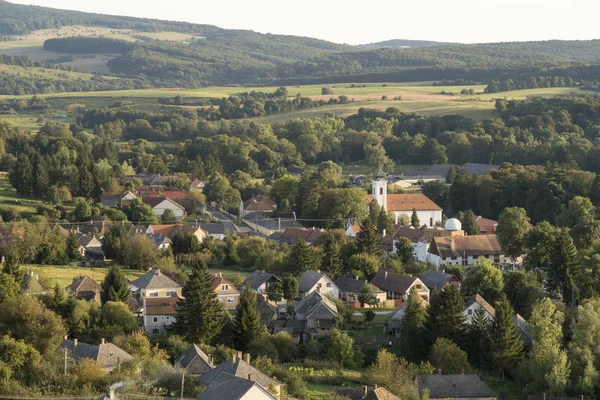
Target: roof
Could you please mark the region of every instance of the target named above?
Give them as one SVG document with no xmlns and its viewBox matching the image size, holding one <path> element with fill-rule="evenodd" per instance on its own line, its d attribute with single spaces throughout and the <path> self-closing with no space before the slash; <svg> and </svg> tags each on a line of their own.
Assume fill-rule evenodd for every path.
<svg viewBox="0 0 600 400">
<path fill-rule="evenodd" d="M 394 310 L 387 314 L 387 317 L 394 320 L 402 320 L 404 317 L 409 303 L 408 301 L 404 301 L 404 302 Z M 422 296 L 418 296 L 419 301 L 421 305 L 425 308 L 427 308 L 429 304 L 429 302 L 421 297 Z"/>
<path fill-rule="evenodd" d="M 167 244 L 172 244 L 172 243 L 171 239 L 165 236 L 158 234 L 146 234 L 145 236 L 153 242 L 156 247 Z"/>
<path fill-rule="evenodd" d="M 209 370 L 214 368 L 214 366 L 208 355 L 201 350 L 197 345 L 193 344 L 187 348 L 185 352 L 178 357 L 175 361 L 175 365 L 182 368 L 186 369 L 189 373 L 193 375 L 206 373 Z"/>
<path fill-rule="evenodd" d="M 151 206 L 153 208 L 157 207 L 159 205 L 165 201 L 172 203 L 174 205 L 182 210 L 185 210 L 185 208 L 173 200 L 169 198 L 165 197 L 157 197 L 155 198 L 146 198 L 145 197 L 144 202 Z"/>
<path fill-rule="evenodd" d="M 318 271 L 306 270 L 303 274 L 298 280 L 298 287 L 300 292 L 307 292 L 315 286 L 320 279 L 327 275 Z"/>
<path fill-rule="evenodd" d="M 281 240 L 290 243 L 294 243 L 299 240 L 302 239 L 309 243 L 313 243 L 322 235 L 323 231 L 320 229 L 314 228 L 310 229 L 304 228 L 295 228 L 291 227 L 293 228 L 288 228 L 282 233 Z"/>
<path fill-rule="evenodd" d="M 485 218 L 481 216 L 477 216 L 476 219 L 476 223 L 481 233 L 486 234 L 495 234 L 498 223 L 497 221 Z"/>
<path fill-rule="evenodd" d="M 256 293 L 257 300 L 257 304 L 256 308 L 260 315 L 261 324 L 266 325 L 264 326 L 269 326 L 274 319 L 278 316 L 278 312 L 277 307 L 269 302 L 267 298 L 264 295 Z"/>
<path fill-rule="evenodd" d="M 440 374 L 425 376 L 417 376 L 416 382 L 417 389 L 420 395 L 425 388 L 429 389 L 429 397 L 432 399 L 442 399 L 479 398 L 496 398 L 496 394 L 480 378 L 475 375 L 441 375 Z"/>
<path fill-rule="evenodd" d="M 482 307 L 493 317 L 495 317 L 495 308 L 488 303 L 483 297 L 478 294 L 475 294 L 467 299 L 465 303 L 465 309 L 466 309 L 472 305 L 472 304 L 477 303 Z"/>
<path fill-rule="evenodd" d="M 430 247 L 430 253 L 435 254 L 441 257 L 462 257 L 504 254 L 496 235 L 475 235 L 473 236 L 464 236 L 438 237 L 434 238 Z"/>
<path fill-rule="evenodd" d="M 162 235 L 167 237 L 172 238 L 176 232 L 180 231 L 183 226 L 182 224 L 157 224 L 155 225 L 151 225 L 147 228 L 151 229 L 153 234 L 155 234 Z"/>
<path fill-rule="evenodd" d="M 67 286 L 68 290 L 73 292 L 82 291 L 92 291 L 96 292 L 101 290 L 101 285 L 87 275 L 84 275 Z"/>
<path fill-rule="evenodd" d="M 182 286 L 175 282 L 166 276 L 158 269 L 152 269 L 144 275 L 130 283 L 131 286 L 141 289 L 149 289 L 172 288 L 179 288 Z"/>
<path fill-rule="evenodd" d="M 329 299 L 317 291 L 313 291 L 303 299 L 295 304 L 295 312 L 298 313 L 305 314 L 307 320 L 309 317 L 319 319 L 319 317 L 323 317 L 328 318 L 332 315 L 337 317 L 338 313 L 337 306 Z M 325 311 L 318 315 L 314 313 L 318 311 Z"/>
<path fill-rule="evenodd" d="M 103 343 L 99 345 L 93 345 L 81 342 L 78 342 L 76 346 L 73 340 L 65 339 L 59 347 L 57 351 L 61 352 L 65 348 L 69 350 L 71 358 L 77 361 L 84 358 L 90 358 L 96 361 L 104 368 L 113 368 L 123 363 L 133 360 L 133 356 L 111 343 Z"/>
<path fill-rule="evenodd" d="M 365 284 L 369 284 L 375 293 L 380 292 L 385 292 L 367 281 L 359 280 L 354 278 L 348 277 L 340 277 L 335 280 L 335 284 L 341 291 L 349 293 L 359 293 Z"/>
<path fill-rule="evenodd" d="M 394 234 L 394 238 L 396 239 L 400 237 L 407 237 L 413 243 L 417 242 L 421 240 L 425 237 L 425 229 L 416 228 L 404 226 L 399 226 Z"/>
<path fill-rule="evenodd" d="M 274 275 L 265 271 L 255 270 L 245 279 L 241 285 L 243 287 L 250 286 L 253 290 L 257 290 L 261 285 L 273 279 L 279 281 L 281 280 Z"/>
<path fill-rule="evenodd" d="M 298 228 L 303 229 L 304 227 L 297 221 L 293 219 L 287 218 L 270 218 L 260 211 L 255 211 L 248 214 L 244 217 L 243 216 L 244 220 L 247 220 L 268 230 L 275 231 L 285 230 L 289 228 Z"/>
<path fill-rule="evenodd" d="M 357 387 L 353 388 L 347 387 L 333 387 L 333 394 L 345 398 L 352 400 L 401 400 L 399 398 L 388 391 L 382 387 L 363 387 Z M 365 397 L 365 391 L 367 392 Z"/>
<path fill-rule="evenodd" d="M 267 196 L 263 194 L 259 194 L 254 196 L 248 200 L 243 203 L 244 209 L 252 211 L 271 211 L 277 204 Z"/>
<path fill-rule="evenodd" d="M 431 290 L 440 289 L 444 287 L 454 276 L 454 275 L 446 273 L 442 271 L 432 270 L 428 270 L 422 274 L 419 278 L 427 288 Z"/>
<path fill-rule="evenodd" d="M 208 223 L 206 224 L 200 224 L 200 227 L 210 235 L 224 235 L 231 234 L 239 230 L 234 224 L 230 223 L 223 224 L 219 223 Z"/>
<path fill-rule="evenodd" d="M 117 206 L 121 204 L 121 196 L 115 195 L 117 196 L 102 195 L 101 198 L 101 204 L 105 206 Z"/>
<path fill-rule="evenodd" d="M 191 182 L 190 187 L 195 188 L 200 187 L 204 187 L 204 182 L 198 179 L 195 179 Z"/>
<path fill-rule="evenodd" d="M 388 212 L 393 211 L 401 211 L 412 212 L 412 210 L 422 211 L 429 210 L 442 210 L 439 206 L 426 196 L 422 194 L 387 194 L 387 203 L 386 208 Z M 369 203 L 373 200 L 373 195 L 366 195 L 367 203 Z"/>
<path fill-rule="evenodd" d="M 144 311 L 146 315 L 166 315 L 173 316 L 177 314 L 176 308 L 178 303 L 183 299 L 176 295 L 167 298 L 151 298 L 149 297 L 145 299 L 145 307 Z"/>
<path fill-rule="evenodd" d="M 45 286 L 33 272 L 25 274 L 23 283 L 22 287 L 25 294 L 33 295 L 44 294 L 50 293 L 52 290 Z"/>
<path fill-rule="evenodd" d="M 219 275 L 215 274 L 216 275 L 212 275 L 212 282 L 211 287 L 213 291 L 219 286 L 223 284 L 227 284 L 228 286 L 228 291 L 234 293 L 239 293 L 238 291 L 233 284 L 226 279 L 221 276 L 223 275 Z"/>
<path fill-rule="evenodd" d="M 197 400 L 221 400 L 225 398 L 228 400 L 250 399 L 255 400 L 276 400 L 276 398 L 263 387 L 255 382 L 248 380 L 248 376 L 242 378 L 226 372 L 222 372 L 212 382 L 205 391 L 200 394 Z M 249 391 L 255 387 L 262 393 L 259 395 L 255 394 L 251 398 L 245 396 Z"/>
<path fill-rule="evenodd" d="M 472 174 L 482 175 L 486 173 L 491 170 L 495 170 L 500 168 L 500 166 L 498 165 L 487 164 L 471 163 L 467 163 L 462 166 L 462 167 L 467 173 Z"/>
<path fill-rule="evenodd" d="M 392 272 L 385 270 L 379 270 L 377 274 L 372 278 L 371 283 L 377 287 L 382 290 L 387 291 L 403 294 L 408 292 L 409 288 L 414 284 L 417 278 Z"/>
<path fill-rule="evenodd" d="M 267 388 L 272 384 L 276 386 L 282 385 L 279 382 L 263 373 L 244 360 L 236 357 L 235 362 L 230 358 L 217 366 L 200 377 L 200 382 L 205 385 L 209 385 L 218 378 L 220 374 L 224 372 L 240 378 L 247 379 L 249 374 L 253 374 L 256 382 L 262 386 Z M 220 399 L 223 398 L 221 393 Z"/>
</svg>

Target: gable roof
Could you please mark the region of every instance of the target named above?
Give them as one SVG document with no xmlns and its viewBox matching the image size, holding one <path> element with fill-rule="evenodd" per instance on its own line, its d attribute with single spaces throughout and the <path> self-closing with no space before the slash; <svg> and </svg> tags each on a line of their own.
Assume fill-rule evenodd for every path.
<svg viewBox="0 0 600 400">
<path fill-rule="evenodd" d="M 244 209 L 252 211 L 271 211 L 277 204 L 267 196 L 263 194 L 259 194 L 254 196 L 248 200 L 243 203 Z"/>
<path fill-rule="evenodd" d="M 403 294 L 407 293 L 409 289 L 415 282 L 418 278 L 400 274 L 385 270 L 379 270 L 377 274 L 372 278 L 371 283 L 377 287 L 382 290 L 387 291 Z"/>
<path fill-rule="evenodd" d="M 363 387 L 356 387 L 352 388 L 348 387 L 333 387 L 333 394 L 338 396 L 352 400 L 400 400 L 399 398 L 388 391 L 382 387 Z"/>
<path fill-rule="evenodd" d="M 442 271 L 432 270 L 426 270 L 419 278 L 427 288 L 431 290 L 442 289 L 455 275 L 448 274 Z"/>
<path fill-rule="evenodd" d="M 495 308 L 488 303 L 481 295 L 477 294 L 474 295 L 470 297 L 469 297 L 465 303 L 465 309 L 469 308 L 469 307 L 475 303 L 477 303 L 482 307 L 493 317 L 495 317 Z"/>
<path fill-rule="evenodd" d="M 207 354 L 202 351 L 196 344 L 193 344 L 187 348 L 185 352 L 176 359 L 174 364 L 179 367 L 186 369 L 190 374 L 203 374 L 210 370 L 214 368 L 211 360 Z"/>
<path fill-rule="evenodd" d="M 408 306 L 409 302 L 408 301 L 404 301 L 396 309 L 391 312 L 387 314 L 387 317 L 393 320 L 402 320 L 404 317 L 406 313 Z M 429 302 L 421 297 L 422 296 L 418 296 L 419 302 L 423 307 L 423 308 L 427 308 L 429 304 Z"/>
<path fill-rule="evenodd" d="M 101 285 L 87 275 L 84 275 L 67 286 L 68 290 L 73 292 L 80 291 L 90 291 L 99 292 L 101 289 Z"/>
<path fill-rule="evenodd" d="M 239 230 L 235 224 L 228 222 L 224 224 L 218 223 L 206 223 L 200 224 L 200 227 L 210 235 L 221 235 L 232 234 Z"/>
<path fill-rule="evenodd" d="M 193 188 L 204 187 L 204 182 L 199 179 L 196 178 L 191 182 L 190 187 Z"/>
<path fill-rule="evenodd" d="M 24 293 L 30 295 L 34 295 L 47 294 L 52 292 L 52 290 L 44 285 L 39 279 L 38 275 L 37 275 L 32 271 L 24 275 L 24 280 L 22 285 L 22 289 Z"/>
<path fill-rule="evenodd" d="M 303 229 L 303 226 L 297 221 L 293 219 L 287 218 L 270 218 L 261 211 L 255 211 L 246 215 L 243 219 L 249 221 L 266 229 L 273 231 L 281 231 L 290 228 L 298 228 Z M 279 240 L 280 237 L 276 239 Z"/>
<path fill-rule="evenodd" d="M 144 313 L 147 315 L 166 315 L 173 316 L 177 315 L 177 304 L 183 300 L 182 298 L 177 295 L 175 295 L 168 298 L 152 298 L 148 297 L 145 301 L 145 306 Z"/>
<path fill-rule="evenodd" d="M 93 345 L 81 342 L 76 343 L 72 340 L 64 339 L 57 351 L 61 352 L 65 348 L 69 350 L 71 356 L 76 362 L 84 358 L 90 358 L 96 361 L 104 368 L 108 368 L 110 369 L 127 362 L 133 360 L 133 356 L 111 343 L 102 343 L 99 345 Z"/>
<path fill-rule="evenodd" d="M 173 200 L 169 198 L 165 197 L 156 197 L 154 198 L 145 198 L 144 202 L 151 206 L 151 208 L 155 208 L 156 207 L 165 201 L 171 203 L 182 210 L 185 210 L 185 208 Z"/>
<path fill-rule="evenodd" d="M 281 240 L 291 244 L 301 239 L 305 240 L 308 243 L 313 243 L 321 236 L 323 232 L 321 229 L 313 228 L 309 229 L 305 228 L 300 228 L 290 227 L 283 232 L 281 236 Z"/>
<path fill-rule="evenodd" d="M 149 289 L 172 288 L 181 288 L 181 285 L 175 282 L 166 276 L 158 269 L 152 269 L 144 275 L 130 283 L 131 286 L 141 289 Z"/>
<path fill-rule="evenodd" d="M 273 320 L 278 316 L 278 312 L 277 307 L 269 302 L 266 296 L 256 293 L 257 300 L 257 304 L 256 308 L 260 315 L 261 324 L 266 326 L 270 325 Z"/>
<path fill-rule="evenodd" d="M 278 281 L 282 281 L 274 275 L 265 271 L 255 270 L 245 279 L 241 285 L 241 287 L 245 287 L 249 285 L 253 290 L 257 290 L 261 285 L 267 282 L 273 278 Z"/>
<path fill-rule="evenodd" d="M 151 230 L 153 234 L 163 235 L 170 238 L 183 227 L 183 224 L 153 224 L 148 226 L 147 231 Z"/>
<path fill-rule="evenodd" d="M 326 274 L 317 271 L 307 270 L 303 274 L 298 280 L 298 287 L 300 292 L 307 292 L 316 285 L 318 281 L 326 275 Z"/>
<path fill-rule="evenodd" d="M 109 195 L 102 195 L 101 198 L 101 204 L 108 207 L 113 206 L 119 206 L 121 203 L 121 198 L 123 197 L 116 195 L 113 196 Z"/>
<path fill-rule="evenodd" d="M 165 236 L 158 234 L 146 234 L 145 236 L 153 242 L 156 247 L 167 244 L 172 244 L 172 243 L 171 239 Z"/>
<path fill-rule="evenodd" d="M 327 297 L 316 291 L 313 291 L 303 299 L 296 303 L 295 308 L 295 312 L 298 313 L 305 314 L 306 318 L 313 317 L 319 317 L 312 315 L 317 311 L 323 307 L 326 314 L 337 316 L 338 314 L 337 306 L 330 300 Z M 325 314 L 321 314 L 323 317 Z"/>
<path fill-rule="evenodd" d="M 394 234 L 394 239 L 401 237 L 407 237 L 413 244 L 421 240 L 425 237 L 425 229 L 416 228 L 404 226 L 399 226 Z"/>
<path fill-rule="evenodd" d="M 380 293 L 385 292 L 367 281 L 359 280 L 354 278 L 348 277 L 338 277 L 334 283 L 341 291 L 349 293 L 359 293 L 365 284 L 369 284 L 375 293 Z"/>
<path fill-rule="evenodd" d="M 235 361 L 230 358 L 217 366 L 200 377 L 200 382 L 205 385 L 209 385 L 218 378 L 220 374 L 224 372 L 240 378 L 247 379 L 249 374 L 253 374 L 256 382 L 264 387 L 268 387 L 272 384 L 276 386 L 282 385 L 279 382 L 263 373 L 241 358 L 236 358 Z"/>
<path fill-rule="evenodd" d="M 467 257 L 472 256 L 495 255 L 504 254 L 496 235 L 476 235 L 472 236 L 434 237 L 429 252 L 435 254 L 441 257 Z"/>
<path fill-rule="evenodd" d="M 498 224 L 497 221 L 485 218 L 481 216 L 477 216 L 476 219 L 476 223 L 481 233 L 488 234 L 494 234 L 496 233 L 496 229 Z"/>
<path fill-rule="evenodd" d="M 226 279 L 222 277 L 222 273 L 221 275 L 214 274 L 213 276 L 212 274 L 212 280 L 211 287 L 213 291 L 218 287 L 223 284 L 225 284 L 229 285 L 229 287 L 228 291 L 233 292 L 238 292 L 238 291 L 233 284 Z"/>
<path fill-rule="evenodd" d="M 205 391 L 200 394 L 197 400 L 221 400 L 226 398 L 228 400 L 238 400 L 242 399 L 255 400 L 276 400 L 276 398 L 271 394 L 261 385 L 254 381 L 249 381 L 247 376 L 244 378 L 236 376 L 226 372 L 222 372 L 208 387 Z M 254 395 L 250 398 L 245 396 L 252 388 L 257 388 L 262 394 Z"/>
<path fill-rule="evenodd" d="M 419 376 L 416 379 L 416 384 L 419 395 L 422 394 L 423 389 L 427 388 L 430 392 L 430 398 L 435 399 L 441 399 L 482 398 L 496 398 L 496 394 L 480 378 L 475 375 L 437 375 Z"/>
<path fill-rule="evenodd" d="M 387 203 L 386 208 L 388 212 L 397 211 L 401 211 L 412 212 L 413 209 L 419 211 L 427 211 L 432 210 L 441 211 L 442 209 L 430 199 L 426 196 L 422 194 L 387 194 Z M 373 199 L 373 195 L 366 195 L 367 203 L 370 203 Z"/>
</svg>

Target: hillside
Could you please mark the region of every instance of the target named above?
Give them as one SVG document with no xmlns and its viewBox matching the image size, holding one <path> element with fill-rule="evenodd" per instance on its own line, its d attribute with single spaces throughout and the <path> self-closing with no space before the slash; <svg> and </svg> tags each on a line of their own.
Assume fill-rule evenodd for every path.
<svg viewBox="0 0 600 400">
<path fill-rule="evenodd" d="M 442 42 L 422 40 L 395 39 L 383 41 L 359 45 L 358 47 L 367 50 L 371 49 L 388 48 L 410 48 L 429 47 L 436 46 L 453 45 L 457 45 L 461 43 L 447 42 Z"/>
</svg>

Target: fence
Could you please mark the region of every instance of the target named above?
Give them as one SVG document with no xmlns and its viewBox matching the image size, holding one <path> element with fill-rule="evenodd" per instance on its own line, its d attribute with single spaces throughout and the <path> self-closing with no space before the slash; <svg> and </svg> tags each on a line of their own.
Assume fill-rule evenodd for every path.
<svg viewBox="0 0 600 400">
<path fill-rule="evenodd" d="M 539 396 L 528 396 L 527 400 L 586 400 L 586 399 L 583 395 L 579 397 L 561 397 L 547 396 L 543 394 Z"/>
</svg>

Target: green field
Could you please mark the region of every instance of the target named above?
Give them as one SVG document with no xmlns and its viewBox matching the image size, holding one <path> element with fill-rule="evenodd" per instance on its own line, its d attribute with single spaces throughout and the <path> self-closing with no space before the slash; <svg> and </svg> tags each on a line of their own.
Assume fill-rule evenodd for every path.
<svg viewBox="0 0 600 400">
<path fill-rule="evenodd" d="M 0 172 L 0 208 L 11 208 L 21 213 L 23 217 L 27 217 L 36 213 L 37 207 L 44 202 L 39 199 L 25 197 L 18 195 L 8 180 L 8 174 L 4 172 Z"/>
<path fill-rule="evenodd" d="M 311 400 L 325 400 L 329 399 L 332 393 L 334 386 L 332 385 L 318 383 L 314 383 L 308 382 L 307 386 Z"/>
</svg>

